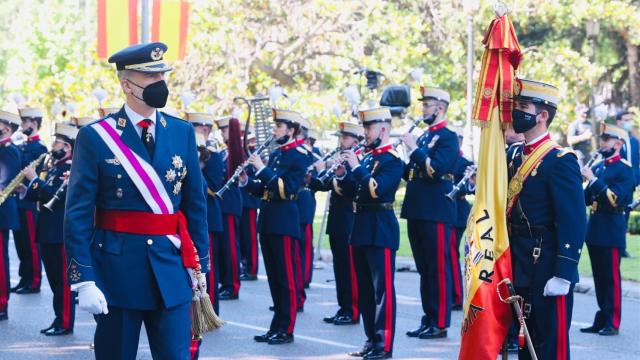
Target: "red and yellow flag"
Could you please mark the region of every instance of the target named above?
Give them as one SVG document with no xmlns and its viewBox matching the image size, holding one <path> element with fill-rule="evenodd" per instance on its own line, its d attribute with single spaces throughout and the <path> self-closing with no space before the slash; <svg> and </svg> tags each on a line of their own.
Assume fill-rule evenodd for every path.
<svg viewBox="0 0 640 360">
<path fill-rule="evenodd" d="M 98 34 L 97 53 L 99 58 L 106 58 L 110 55 L 128 46 L 138 43 L 138 0 L 98 0 L 97 5 L 98 10 L 97 29 Z"/>
<path fill-rule="evenodd" d="M 164 60 L 173 61 L 183 58 L 186 52 L 187 34 L 189 19 L 189 2 L 185 0 L 154 0 L 153 4 L 151 37 L 151 41 L 160 41 L 168 45 L 169 50 L 164 56 Z"/>
<path fill-rule="evenodd" d="M 481 77 L 477 87 L 474 109 L 474 118 L 484 122 L 482 126 L 475 199 L 467 224 L 467 233 L 465 243 L 465 291 L 468 295 L 465 300 L 461 347 L 458 359 L 495 360 L 505 339 L 512 320 L 510 304 L 503 302 L 498 295 L 497 288 L 499 283 L 506 278 L 512 279 L 511 259 L 507 226 L 506 207 L 508 188 L 508 178 L 504 137 L 502 131 L 502 124 L 511 122 L 512 96 L 515 77 L 515 70 L 520 60 L 519 46 L 511 22 L 504 16 L 493 20 L 483 42 L 486 47 L 483 57 Z"/>
</svg>

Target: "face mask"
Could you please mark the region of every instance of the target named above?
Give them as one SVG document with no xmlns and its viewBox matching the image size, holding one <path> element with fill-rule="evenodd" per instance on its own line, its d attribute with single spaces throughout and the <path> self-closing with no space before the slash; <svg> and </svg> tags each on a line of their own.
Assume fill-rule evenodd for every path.
<svg viewBox="0 0 640 360">
<path fill-rule="evenodd" d="M 289 135 L 285 135 L 275 140 L 277 144 L 282 145 L 286 144 L 289 141 L 290 137 Z"/>
<path fill-rule="evenodd" d="M 622 128 L 626 130 L 627 131 L 631 131 L 633 128 L 633 122 L 629 121 L 624 121 L 622 124 Z"/>
<path fill-rule="evenodd" d="M 61 150 L 52 151 L 51 155 L 54 159 L 59 160 L 65 157 L 66 155 L 66 151 L 63 149 L 59 149 Z"/>
<path fill-rule="evenodd" d="M 144 102 L 149 106 L 155 108 L 162 108 L 166 105 L 169 92 L 166 82 L 163 80 L 158 81 L 148 85 L 144 88 L 136 84 L 130 80 L 126 80 L 128 81 L 137 87 L 143 89 L 142 98 L 141 99 L 132 93 L 133 96 L 140 100 Z"/>
<path fill-rule="evenodd" d="M 24 128 L 22 132 L 25 136 L 29 136 L 33 133 L 33 129 L 31 128 Z"/>
<path fill-rule="evenodd" d="M 536 126 L 536 120 L 537 116 L 536 114 L 532 114 L 522 111 L 518 109 L 513 109 L 512 112 L 513 124 L 513 128 L 516 133 L 523 133 L 531 129 Z"/>
<path fill-rule="evenodd" d="M 367 149 L 371 150 L 375 149 L 380 146 L 381 142 L 381 138 L 379 137 L 378 137 L 371 143 L 367 145 L 366 146 Z"/>
<path fill-rule="evenodd" d="M 434 123 L 438 115 L 438 112 L 434 112 L 433 114 L 425 118 L 423 118 L 423 122 L 428 125 L 430 126 L 431 125 Z"/>
<path fill-rule="evenodd" d="M 604 158 L 606 159 L 614 155 L 615 152 L 615 148 L 612 148 L 607 150 L 603 149 L 600 149 L 599 152 L 603 157 Z"/>
</svg>

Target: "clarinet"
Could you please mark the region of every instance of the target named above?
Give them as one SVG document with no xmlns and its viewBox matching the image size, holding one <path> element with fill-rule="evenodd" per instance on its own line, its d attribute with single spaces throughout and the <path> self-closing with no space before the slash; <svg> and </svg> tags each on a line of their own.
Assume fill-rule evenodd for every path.
<svg viewBox="0 0 640 360">
<path fill-rule="evenodd" d="M 338 152 L 340 151 L 340 147 L 337 147 L 337 148 L 328 153 L 321 157 L 314 153 L 312 153 L 317 160 L 323 162 L 325 162 L 332 157 Z M 309 172 L 313 171 L 314 167 L 314 164 L 308 165 L 307 172 Z"/>
<path fill-rule="evenodd" d="M 60 200 L 62 194 L 66 189 L 68 185 L 68 178 L 67 178 L 56 191 L 51 199 L 45 204 L 42 206 L 44 207 L 50 211 L 53 211 L 53 207 L 58 200 Z"/>
<path fill-rule="evenodd" d="M 220 190 L 215 193 L 220 198 L 222 198 L 224 193 L 228 190 L 234 182 L 236 182 L 242 172 L 248 167 L 249 163 L 248 158 L 239 166 L 225 184 Z M 274 140 L 274 136 L 272 135 L 251 154 L 252 155 L 259 154 L 268 147 L 273 140 Z"/>
<path fill-rule="evenodd" d="M 335 171 L 339 166 L 343 165 L 343 161 L 338 161 L 330 167 L 323 175 L 318 178 L 321 182 L 325 182 L 328 178 L 334 175 Z M 356 152 L 363 148 L 366 144 L 366 140 L 362 140 L 358 145 L 352 149 L 355 153 Z"/>
<path fill-rule="evenodd" d="M 445 195 L 449 200 L 454 201 L 457 194 L 462 188 L 462 187 L 466 185 L 468 181 L 472 176 L 476 174 L 477 168 L 475 165 L 471 165 L 467 167 L 466 172 L 464 176 L 453 188 L 449 193 Z"/>
</svg>

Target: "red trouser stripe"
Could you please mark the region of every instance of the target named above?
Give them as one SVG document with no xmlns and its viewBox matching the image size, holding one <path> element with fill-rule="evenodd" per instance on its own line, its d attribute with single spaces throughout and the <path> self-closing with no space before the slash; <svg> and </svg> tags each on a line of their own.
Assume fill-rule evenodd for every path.
<svg viewBox="0 0 640 360">
<path fill-rule="evenodd" d="M 200 340 L 194 339 L 192 338 L 190 342 L 189 350 L 190 352 L 190 360 L 196 360 L 196 354 L 198 354 L 198 352 L 200 345 Z"/>
<path fill-rule="evenodd" d="M 26 218 L 28 235 L 29 246 L 31 251 L 33 279 L 31 284 L 32 288 L 39 288 L 41 281 L 40 258 L 36 241 L 36 236 L 34 216 L 32 211 L 26 210 L 25 214 Z"/>
<path fill-rule="evenodd" d="M 213 245 L 214 241 L 214 234 L 211 232 L 209 232 L 209 256 L 210 262 L 209 271 L 207 274 L 209 280 L 208 293 L 212 304 L 216 298 L 216 290 L 218 285 L 216 281 L 215 275 L 215 269 L 214 260 L 215 262 Z"/>
<path fill-rule="evenodd" d="M 303 287 L 303 280 L 302 267 L 300 253 L 300 246 L 298 241 L 294 241 L 294 266 L 296 285 L 296 292 L 298 301 L 297 306 L 298 304 L 301 308 L 304 304 Z"/>
<path fill-rule="evenodd" d="M 457 233 L 457 229 L 454 227 L 451 232 L 451 236 L 450 253 L 452 269 L 453 284 L 453 288 L 454 304 L 458 305 L 462 305 L 462 290 L 460 280 L 458 252 L 456 248 Z"/>
<path fill-rule="evenodd" d="M 285 267 L 287 279 L 289 293 L 290 313 L 290 322 L 287 331 L 290 334 L 292 334 L 294 329 L 296 317 L 297 310 L 296 299 L 296 290 L 292 262 L 293 257 L 291 253 L 292 245 L 292 238 L 289 236 L 283 236 L 283 239 Z"/>
<path fill-rule="evenodd" d="M 619 328 L 621 317 L 621 298 L 620 275 L 620 257 L 618 248 L 612 248 L 612 270 L 613 298 L 613 314 L 612 325 L 615 329 Z"/>
<path fill-rule="evenodd" d="M 4 246 L 4 232 L 0 231 L 0 312 L 6 311 L 7 307 L 8 300 L 7 277 L 10 275 L 7 273 L 5 273 L 5 259 L 4 255 L 5 251 Z"/>
<path fill-rule="evenodd" d="M 385 316 L 384 347 L 384 351 L 388 352 L 391 351 L 393 332 L 393 292 L 392 288 L 393 286 L 391 266 L 391 251 L 388 247 L 384 249 L 385 277 Z"/>
<path fill-rule="evenodd" d="M 447 292 L 445 266 L 445 231 L 443 223 L 437 223 L 437 242 L 436 246 L 437 256 L 438 280 L 438 300 L 439 304 L 438 309 L 438 327 L 442 329 L 446 327 L 446 314 L 447 300 L 446 295 Z"/>
<path fill-rule="evenodd" d="M 310 282 L 313 252 L 312 249 L 312 228 L 310 223 L 305 226 L 305 263 L 304 282 L 305 284 Z"/>
<path fill-rule="evenodd" d="M 557 312 L 557 327 L 556 360 L 566 360 L 567 340 L 566 307 L 566 296 L 557 296 L 556 298 Z"/>
<path fill-rule="evenodd" d="M 236 234 L 235 219 L 233 215 L 229 214 L 227 215 L 228 229 L 228 238 L 230 251 L 231 261 L 232 282 L 233 290 L 233 295 L 237 296 L 239 292 L 240 286 L 239 271 L 238 254 L 236 246 Z"/>
<path fill-rule="evenodd" d="M 258 243 L 257 239 L 256 218 L 256 209 L 251 208 L 249 211 L 249 227 L 251 243 L 251 260 L 250 275 L 256 275 L 258 270 L 257 271 L 258 263 Z"/>
<path fill-rule="evenodd" d="M 353 314 L 352 315 L 352 319 L 356 320 L 359 315 L 358 300 L 359 302 L 358 288 L 357 283 L 358 285 L 357 279 L 353 257 L 353 249 L 351 245 L 348 245 L 349 249 L 349 254 L 350 276 L 351 294 L 352 310 Z"/>
<path fill-rule="evenodd" d="M 70 287 L 68 283 L 67 270 L 67 262 L 66 251 L 64 245 L 61 246 L 62 272 L 61 270 L 62 282 L 62 328 L 66 329 L 70 329 L 71 317 L 71 291 Z"/>
</svg>

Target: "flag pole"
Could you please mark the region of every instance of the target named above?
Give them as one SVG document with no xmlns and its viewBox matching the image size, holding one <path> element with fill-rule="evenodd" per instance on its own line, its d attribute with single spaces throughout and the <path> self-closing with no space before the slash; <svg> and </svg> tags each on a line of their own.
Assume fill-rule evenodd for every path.
<svg viewBox="0 0 640 360">
<path fill-rule="evenodd" d="M 521 339 L 523 336 L 532 359 L 533 360 L 538 360 L 526 323 L 524 320 L 524 316 L 521 305 L 522 297 L 516 294 L 514 287 L 509 278 L 505 278 L 497 285 L 496 290 L 501 301 L 511 304 L 513 308 L 520 326 L 520 332 L 518 340 L 518 345 L 520 349 L 525 345 L 521 343 Z M 506 299 L 501 296 L 500 289 L 500 285 L 505 284 L 509 295 Z"/>
<path fill-rule="evenodd" d="M 141 6 L 142 4 L 141 11 L 141 43 L 148 43 L 149 41 L 149 0 L 141 0 Z"/>
</svg>

